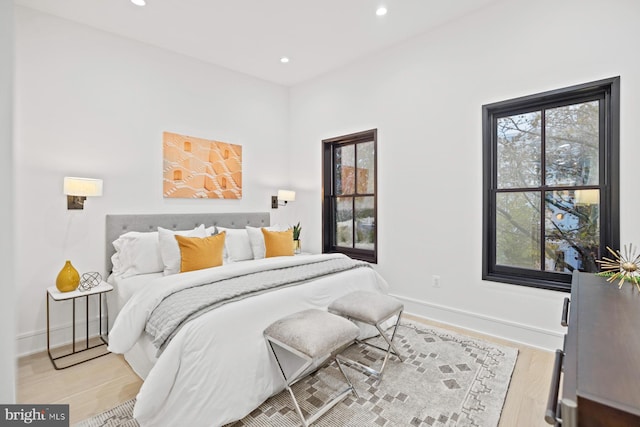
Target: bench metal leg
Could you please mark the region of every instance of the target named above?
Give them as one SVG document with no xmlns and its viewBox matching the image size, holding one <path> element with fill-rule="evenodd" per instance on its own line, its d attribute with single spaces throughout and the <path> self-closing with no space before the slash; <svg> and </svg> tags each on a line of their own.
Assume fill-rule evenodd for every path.
<svg viewBox="0 0 640 427">
<path fill-rule="evenodd" d="M 301 420 L 302 426 L 307 427 L 317 420 L 328 411 L 352 393 L 357 399 L 359 397 L 353 385 L 347 376 L 340 362 L 339 355 L 334 356 L 333 359 L 337 365 L 348 386 L 336 396 L 326 403 L 313 414 L 309 418 L 305 419 L 299 404 L 292 389 L 292 386 L 306 377 L 308 373 L 306 371 L 313 363 L 313 359 L 294 349 L 277 342 L 269 337 L 266 337 L 268 343 L 272 354 L 278 365 L 279 371 L 286 384 L 285 387 L 289 393 L 293 402 L 296 412 Z M 280 361 L 274 348 L 274 344 L 305 360 L 305 363 L 288 379 L 285 373 L 285 370 Z"/>
<path fill-rule="evenodd" d="M 347 364 L 357 367 L 366 373 L 375 376 L 380 381 L 388 360 L 392 354 L 398 358 L 401 362 L 405 362 L 393 343 L 401 318 L 403 310 L 400 310 L 397 314 L 397 321 L 393 327 L 393 331 L 390 338 L 387 335 L 381 328 L 381 324 L 388 320 L 389 318 L 385 319 L 377 324 L 375 326 L 381 336 L 387 344 L 386 348 L 367 342 L 367 340 L 356 340 L 356 343 L 365 345 L 379 350 L 385 352 L 385 356 L 381 368 L 378 370 L 354 360 L 339 356 L 341 360 Z M 369 339 L 377 338 L 376 336 Z"/>
</svg>

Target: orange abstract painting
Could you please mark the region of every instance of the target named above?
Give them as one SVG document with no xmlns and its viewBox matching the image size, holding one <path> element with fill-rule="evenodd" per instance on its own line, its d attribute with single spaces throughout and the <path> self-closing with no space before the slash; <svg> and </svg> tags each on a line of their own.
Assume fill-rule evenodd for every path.
<svg viewBox="0 0 640 427">
<path fill-rule="evenodd" d="M 163 132 L 163 193 L 165 198 L 209 198 L 242 199 L 242 147 L 239 145 L 193 137 L 167 132 Z"/>
</svg>

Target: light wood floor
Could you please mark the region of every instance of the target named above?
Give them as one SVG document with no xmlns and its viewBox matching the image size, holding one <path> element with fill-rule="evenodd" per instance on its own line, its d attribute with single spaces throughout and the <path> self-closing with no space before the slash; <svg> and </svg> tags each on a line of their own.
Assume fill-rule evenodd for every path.
<svg viewBox="0 0 640 427">
<path fill-rule="evenodd" d="M 112 354 L 63 370 L 57 371 L 53 369 L 46 352 L 19 359 L 17 395 L 18 403 L 50 404 L 65 403 L 70 404 L 70 419 L 72 424 L 111 408 L 136 396 L 142 382 L 127 364 L 122 356 Z M 457 328 L 406 315 L 410 319 L 500 344 L 518 348 L 519 353 L 500 421 L 499 427 L 538 427 L 547 426 L 543 420 L 553 364 L 553 353 L 540 350 Z"/>
<path fill-rule="evenodd" d="M 46 352 L 44 352 L 18 359 L 17 390 L 17 403 L 46 404 L 70 404 L 70 425 L 107 410 L 136 396 L 142 384 L 142 380 L 135 374 L 121 355 L 110 354 L 61 370 L 55 370 L 52 365 Z"/>
</svg>

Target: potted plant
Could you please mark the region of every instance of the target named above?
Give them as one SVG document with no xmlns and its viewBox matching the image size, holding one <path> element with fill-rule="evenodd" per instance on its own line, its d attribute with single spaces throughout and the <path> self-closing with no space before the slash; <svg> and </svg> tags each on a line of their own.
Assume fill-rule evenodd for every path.
<svg viewBox="0 0 640 427">
<path fill-rule="evenodd" d="M 300 253 L 301 249 L 300 239 L 301 227 L 300 222 L 299 221 L 296 225 L 292 226 L 293 234 L 294 253 Z"/>
</svg>

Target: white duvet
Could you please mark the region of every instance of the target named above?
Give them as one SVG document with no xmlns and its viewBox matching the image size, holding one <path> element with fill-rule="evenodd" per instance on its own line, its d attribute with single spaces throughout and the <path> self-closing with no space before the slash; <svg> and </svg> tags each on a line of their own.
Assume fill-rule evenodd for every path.
<svg viewBox="0 0 640 427">
<path fill-rule="evenodd" d="M 137 397 L 134 416 L 141 426 L 219 426 L 242 418 L 270 396 L 284 388 L 284 384 L 270 355 L 262 331 L 274 321 L 289 314 L 309 308 L 325 309 L 333 300 L 350 292 L 361 289 L 387 293 L 387 283 L 371 268 L 357 268 L 297 285 L 262 294 L 227 304 L 211 311 L 183 326 L 161 355 L 147 377 Z M 252 272 L 274 267 L 283 267 L 298 264 L 313 258 L 340 257 L 344 255 L 336 254 L 270 258 L 230 264 L 215 268 L 157 278 L 133 295 L 118 315 L 109 337 L 109 350 L 115 353 L 127 353 L 144 334 L 146 320 L 159 302 L 167 295 L 182 287 L 195 283 L 204 283 L 235 275 L 239 272 Z"/>
</svg>

